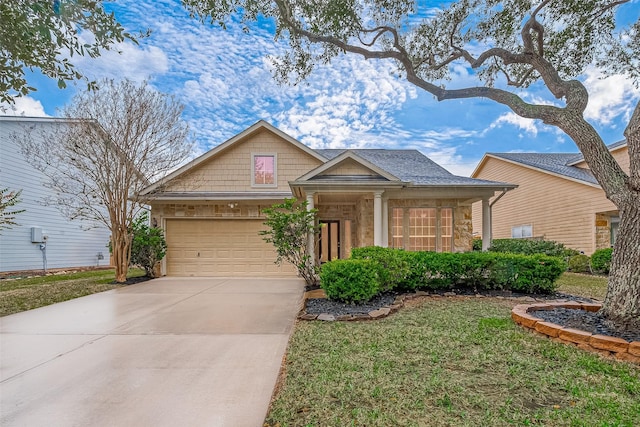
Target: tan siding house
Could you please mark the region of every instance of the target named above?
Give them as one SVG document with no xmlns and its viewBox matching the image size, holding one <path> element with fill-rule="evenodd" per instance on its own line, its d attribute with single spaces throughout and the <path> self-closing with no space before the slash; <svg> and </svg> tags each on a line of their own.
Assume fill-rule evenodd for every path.
<svg viewBox="0 0 640 427">
<path fill-rule="evenodd" d="M 617 208 L 606 197 L 581 156 L 576 154 L 520 153 L 487 153 L 472 174 L 473 178 L 510 182 L 518 185 L 517 189 L 506 194 L 491 207 L 492 238 L 531 237 L 559 241 L 572 248 L 583 251 L 589 255 L 598 249 L 612 246 L 619 219 Z M 613 155 L 624 170 L 629 171 L 629 159 L 627 145 L 623 141 L 610 146 Z M 483 225 L 479 215 L 482 211 L 482 201 L 473 205 L 473 234 L 480 235 L 483 231 Z"/>
<path fill-rule="evenodd" d="M 374 245 L 400 247 L 410 250 L 461 251 L 471 250 L 472 232 L 472 202 L 492 197 L 498 191 L 516 187 L 505 183 L 454 176 L 415 150 L 313 150 L 265 122 L 259 122 L 142 191 L 152 209 L 152 222 L 165 230 L 168 249 L 162 268 L 163 274 L 178 276 L 290 276 L 296 273 L 291 265 L 274 265 L 276 255 L 273 247 L 262 240 L 259 231 L 264 229 L 262 209 L 294 196 L 318 209 L 319 235 L 309 237 L 314 259 L 319 262 L 348 257 L 353 247 Z"/>
</svg>

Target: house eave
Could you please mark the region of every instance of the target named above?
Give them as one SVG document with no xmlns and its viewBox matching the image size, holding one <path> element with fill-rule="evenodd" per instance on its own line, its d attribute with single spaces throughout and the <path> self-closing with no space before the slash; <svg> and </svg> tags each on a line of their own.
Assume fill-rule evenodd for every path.
<svg viewBox="0 0 640 427">
<path fill-rule="evenodd" d="M 187 192 L 176 192 L 172 193 L 163 193 L 157 196 L 151 194 L 146 196 L 147 203 L 153 203 L 164 202 L 171 203 L 196 201 L 200 202 L 223 201 L 277 201 L 293 197 L 292 192 Z"/>
</svg>

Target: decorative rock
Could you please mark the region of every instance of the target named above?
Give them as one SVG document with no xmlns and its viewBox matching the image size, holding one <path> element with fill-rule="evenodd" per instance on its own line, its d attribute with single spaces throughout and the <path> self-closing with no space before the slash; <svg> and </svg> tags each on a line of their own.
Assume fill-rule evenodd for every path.
<svg viewBox="0 0 640 427">
<path fill-rule="evenodd" d="M 336 320 L 335 316 L 330 314 L 324 313 L 321 314 L 317 316 L 317 320 L 323 321 L 327 321 L 331 322 Z"/>
<path fill-rule="evenodd" d="M 629 343 L 628 352 L 631 354 L 635 356 L 639 356 L 640 358 L 640 342 L 636 341 Z"/>
<path fill-rule="evenodd" d="M 391 309 L 387 307 L 384 307 L 377 310 L 370 311 L 368 314 L 370 318 L 377 318 L 381 317 L 386 316 L 390 313 Z"/>
<path fill-rule="evenodd" d="M 520 300 L 524 302 L 528 302 L 531 303 L 536 302 L 536 299 L 532 297 L 528 296 L 524 297 L 520 297 L 516 299 Z"/>
<path fill-rule="evenodd" d="M 425 296 L 429 295 L 429 293 L 424 291 L 416 291 L 414 295 L 417 296 Z"/>
<path fill-rule="evenodd" d="M 588 332 L 576 329 L 566 328 L 567 329 L 562 329 L 559 333 L 558 337 L 563 340 L 575 343 L 577 344 L 582 343 L 589 343 L 589 340 L 592 334 Z"/>
<path fill-rule="evenodd" d="M 341 315 L 336 317 L 335 320 L 338 321 L 348 321 L 355 320 L 355 317 L 352 315 L 348 315 Z"/>
<path fill-rule="evenodd" d="M 446 292 L 443 294 L 445 297 L 449 297 L 456 296 L 456 293 L 454 292 Z"/>
<path fill-rule="evenodd" d="M 625 340 L 620 338 L 607 336 L 603 335 L 594 335 L 590 337 L 589 344 L 590 345 L 595 348 L 615 352 L 626 352 L 630 344 Z"/>
</svg>

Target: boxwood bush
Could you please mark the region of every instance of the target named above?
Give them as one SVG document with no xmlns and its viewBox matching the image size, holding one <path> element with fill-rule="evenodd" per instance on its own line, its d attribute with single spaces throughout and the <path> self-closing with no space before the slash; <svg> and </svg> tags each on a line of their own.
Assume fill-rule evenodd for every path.
<svg viewBox="0 0 640 427">
<path fill-rule="evenodd" d="M 603 249 L 599 249 L 594 252 L 591 257 L 591 267 L 594 272 L 605 274 L 609 274 L 610 266 L 613 252 L 613 248 L 605 248 Z"/>
<path fill-rule="evenodd" d="M 380 272 L 379 270 L 381 291 L 386 291 L 398 288 L 406 279 L 409 274 L 409 265 L 406 259 L 405 251 L 401 250 L 390 250 L 387 248 L 372 246 L 371 247 L 353 248 L 351 254 L 351 259 L 367 259 L 376 261 L 381 267 Z"/>
<path fill-rule="evenodd" d="M 564 261 L 558 257 L 543 255 L 525 255 L 509 253 L 485 252 L 450 253 L 422 252 L 409 252 L 397 249 L 374 247 L 353 249 L 352 254 L 352 261 L 369 261 L 368 266 L 376 270 L 379 281 L 379 291 L 387 290 L 408 291 L 421 289 L 428 290 L 446 290 L 456 288 L 467 288 L 479 291 L 486 290 L 501 289 L 527 293 L 550 293 L 556 289 L 555 281 L 567 269 Z M 338 287 L 344 291 L 348 288 L 348 283 L 342 281 Z M 342 264 L 335 264 L 331 262 L 324 266 L 332 265 L 331 269 L 342 268 Z M 330 278 L 326 277 L 323 287 L 332 285 L 327 282 Z M 355 284 L 358 289 L 362 288 L 362 284 Z M 353 298 L 339 297 L 345 301 Z M 349 271 L 354 269 L 347 264 Z"/>
<path fill-rule="evenodd" d="M 380 282 L 381 270 L 380 264 L 376 261 L 369 259 L 346 259 L 344 260 L 336 260 L 325 263 L 322 267 L 320 274 L 320 286 L 324 289 L 326 294 L 329 299 L 341 301 L 349 303 L 365 303 L 382 291 Z"/>
</svg>

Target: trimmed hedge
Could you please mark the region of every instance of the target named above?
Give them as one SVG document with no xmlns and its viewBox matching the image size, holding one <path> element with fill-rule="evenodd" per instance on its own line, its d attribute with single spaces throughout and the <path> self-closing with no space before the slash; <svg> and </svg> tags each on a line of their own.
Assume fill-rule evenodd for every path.
<svg viewBox="0 0 640 427">
<path fill-rule="evenodd" d="M 528 255 L 542 254 L 550 256 L 556 256 L 565 258 L 580 254 L 579 251 L 565 247 L 564 244 L 555 241 L 526 239 L 494 239 L 489 250 L 493 252 L 510 253 L 514 253 Z M 482 244 L 480 240 L 480 249 Z"/>
<path fill-rule="evenodd" d="M 550 293 L 556 289 L 555 281 L 566 270 L 566 265 L 560 258 L 543 255 L 526 255 L 490 252 L 442 253 L 430 252 L 408 252 L 401 249 L 377 248 L 360 248 L 352 250 L 352 259 L 372 261 L 378 264 L 381 271 L 378 276 L 381 290 L 389 290 L 408 291 L 421 289 L 436 290 L 444 290 L 456 288 L 468 288 L 478 290 L 500 289 L 528 293 Z M 399 266 L 396 271 L 393 266 Z M 331 263 L 326 263 L 324 268 Z"/>
<path fill-rule="evenodd" d="M 322 267 L 320 274 L 320 286 L 324 289 L 326 294 L 329 299 L 341 301 L 349 303 L 362 303 L 368 301 L 381 292 L 381 284 L 380 280 L 381 272 L 381 267 L 379 263 L 370 259 L 347 259 L 343 260 L 336 260 L 325 263 Z"/>
<path fill-rule="evenodd" d="M 599 249 L 594 252 L 591 257 L 591 267 L 594 272 L 605 274 L 609 274 L 610 266 L 613 252 L 613 248 L 605 248 L 603 249 Z"/>
<path fill-rule="evenodd" d="M 401 287 L 402 283 L 406 281 L 410 273 L 409 264 L 406 259 L 405 252 L 401 250 L 389 250 L 386 248 L 371 246 L 372 247 L 353 248 L 351 254 L 351 259 L 367 259 L 376 261 L 381 267 L 379 274 L 381 289 L 383 292 Z"/>
</svg>

